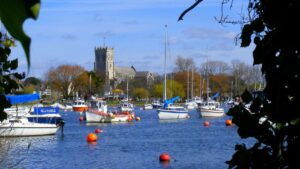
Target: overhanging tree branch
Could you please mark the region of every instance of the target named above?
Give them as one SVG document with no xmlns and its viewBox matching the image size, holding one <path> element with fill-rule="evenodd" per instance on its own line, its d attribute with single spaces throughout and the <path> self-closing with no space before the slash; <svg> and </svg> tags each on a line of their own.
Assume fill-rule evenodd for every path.
<svg viewBox="0 0 300 169">
<path fill-rule="evenodd" d="M 186 14 L 187 13 L 194 8 L 201 2 L 204 0 L 196 0 L 196 2 L 188 8 L 182 12 L 178 19 L 178 21 L 183 20 L 183 18 Z"/>
</svg>

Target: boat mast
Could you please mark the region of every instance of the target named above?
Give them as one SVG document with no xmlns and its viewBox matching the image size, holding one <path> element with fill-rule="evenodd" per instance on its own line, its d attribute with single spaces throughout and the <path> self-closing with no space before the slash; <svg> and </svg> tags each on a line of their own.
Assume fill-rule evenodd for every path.
<svg viewBox="0 0 300 169">
<path fill-rule="evenodd" d="M 129 101 L 128 94 L 128 77 L 127 80 L 127 101 Z"/>
<path fill-rule="evenodd" d="M 207 87 L 207 102 L 209 98 L 209 81 L 208 68 L 208 60 L 206 63 L 206 75 L 207 81 L 206 79 L 207 85 L 206 83 Z"/>
<path fill-rule="evenodd" d="M 91 73 L 89 76 L 89 85 L 90 95 L 91 93 Z"/>
<path fill-rule="evenodd" d="M 187 102 L 189 99 L 189 68 L 187 68 Z"/>
<path fill-rule="evenodd" d="M 167 84 L 166 77 L 166 62 L 167 48 L 167 25 L 165 25 L 166 30 L 165 31 L 165 51 L 164 66 L 164 87 L 163 100 L 166 100 L 167 96 L 166 91 L 166 82 Z"/>
<path fill-rule="evenodd" d="M 194 89 L 193 91 L 194 85 L 193 86 L 194 76 L 194 67 L 192 64 L 192 72 L 190 73 L 192 73 L 191 77 L 192 75 L 191 80 L 191 99 L 193 99 L 194 95 L 193 97 Z"/>
</svg>

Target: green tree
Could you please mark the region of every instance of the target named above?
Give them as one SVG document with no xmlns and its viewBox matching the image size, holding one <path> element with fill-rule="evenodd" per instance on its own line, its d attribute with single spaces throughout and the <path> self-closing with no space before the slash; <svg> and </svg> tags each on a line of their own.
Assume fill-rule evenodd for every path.
<svg viewBox="0 0 300 169">
<path fill-rule="evenodd" d="M 167 97 L 170 98 L 178 96 L 182 99 L 186 97 L 186 95 L 183 85 L 177 81 L 173 80 L 167 80 Z"/>
<path fill-rule="evenodd" d="M 40 86 L 42 83 L 43 82 L 39 79 L 35 77 L 29 77 L 25 79 L 23 84 L 25 85 L 23 86 L 31 85 L 36 86 Z"/>
<path fill-rule="evenodd" d="M 35 87 L 32 85 L 28 85 L 24 87 L 22 93 L 25 94 L 31 94 L 35 91 Z"/>
<path fill-rule="evenodd" d="M 178 96 L 181 98 L 184 98 L 186 96 L 185 93 L 183 86 L 183 85 L 178 82 L 174 80 L 167 80 L 167 99 L 169 99 L 173 97 Z M 163 84 L 155 84 L 153 88 L 153 97 L 159 98 L 163 98 Z"/>
<path fill-rule="evenodd" d="M 233 121 L 238 127 L 238 134 L 243 138 L 256 138 L 256 143 L 249 148 L 243 144 L 236 144 L 236 151 L 231 160 L 227 162 L 230 168 L 300 168 L 299 155 L 300 157 L 300 142 L 299 138 L 300 122 L 300 111 L 299 107 L 300 99 L 300 94 L 299 90 L 300 82 L 300 59 L 299 55 L 300 47 L 300 27 L 299 20 L 300 2 L 295 0 L 249 0 L 248 8 L 249 20 L 243 20 L 238 23 L 244 23 L 240 37 L 241 41 L 241 47 L 248 47 L 253 42 L 255 46 L 253 53 L 254 65 L 258 64 L 262 66 L 261 70 L 266 79 L 266 86 L 260 97 L 253 97 L 251 93 L 245 91 L 242 96 L 243 103 L 231 109 L 228 114 L 233 116 Z M 199 4 L 203 0 L 198 0 L 193 5 L 183 12 L 179 19 L 180 21 L 185 14 Z M 244 104 L 251 103 L 250 109 L 246 109 Z M 226 22 L 226 18 L 221 17 L 220 21 Z M 227 3 L 232 1 L 223 1 L 222 5 L 227 2 Z"/>
<path fill-rule="evenodd" d="M 3 35 L 0 31 L 0 121 L 1 121 L 7 118 L 7 114 L 5 112 L 4 114 L 4 109 L 11 106 L 9 102 L 7 101 L 5 96 L 6 94 L 10 94 L 15 90 L 19 88 L 20 86 L 18 82 L 19 81 L 24 78 L 24 74 L 16 73 L 14 73 L 18 66 L 18 61 L 17 59 L 11 60 L 8 59 L 11 52 L 10 48 L 14 45 L 13 40 L 6 35 Z"/>
<path fill-rule="evenodd" d="M 91 86 L 89 73 L 86 71 L 81 71 L 83 72 L 78 73 L 80 74 L 74 75 L 74 79 L 72 80 L 73 84 L 73 90 L 77 92 L 78 92 L 79 96 L 84 96 L 82 97 L 88 96 L 91 92 Z"/>
<path fill-rule="evenodd" d="M 98 76 L 95 72 L 91 71 L 87 73 L 90 75 L 91 83 L 91 94 L 98 94 L 100 95 L 104 93 L 104 87 L 105 81 L 105 77 L 103 77 L 99 75 Z"/>
<path fill-rule="evenodd" d="M 153 89 L 151 93 L 152 93 L 152 96 L 150 97 L 159 98 L 163 98 L 163 84 L 155 84 L 153 87 Z"/>
<path fill-rule="evenodd" d="M 144 88 L 134 88 L 132 93 L 133 97 L 138 98 L 148 98 L 149 96 L 149 92 Z"/>
</svg>

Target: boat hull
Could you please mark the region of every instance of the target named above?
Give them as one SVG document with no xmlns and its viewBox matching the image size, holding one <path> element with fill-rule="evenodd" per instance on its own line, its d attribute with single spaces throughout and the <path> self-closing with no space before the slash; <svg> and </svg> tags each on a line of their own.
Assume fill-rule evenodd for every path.
<svg viewBox="0 0 300 169">
<path fill-rule="evenodd" d="M 104 116 L 102 114 L 88 111 L 86 111 L 85 114 L 86 122 L 101 122 L 101 120 L 102 120 Z"/>
<path fill-rule="evenodd" d="M 129 112 L 133 111 L 133 108 L 125 107 L 121 107 L 121 111 L 124 112 Z"/>
<path fill-rule="evenodd" d="M 149 110 L 153 109 L 153 107 L 150 103 L 149 105 L 144 105 L 143 109 L 145 110 Z"/>
<path fill-rule="evenodd" d="M 200 116 L 203 117 L 220 117 L 225 116 L 224 110 L 213 110 L 201 109 L 200 112 Z"/>
<path fill-rule="evenodd" d="M 160 120 L 178 119 L 185 119 L 189 118 L 188 112 L 186 111 L 175 112 L 171 110 L 158 110 L 158 116 Z"/>
<path fill-rule="evenodd" d="M 102 119 L 102 122 L 107 123 L 122 122 L 128 122 L 129 120 L 129 116 L 127 115 L 115 115 L 117 116 L 106 117 Z"/>
<path fill-rule="evenodd" d="M 12 123 L 0 124 L 0 136 L 34 136 L 51 135 L 55 135 L 58 130 L 59 128 L 60 127 L 54 124 L 49 124 L 31 123 L 21 123 L 17 122 L 19 123 Z"/>
<path fill-rule="evenodd" d="M 106 114 L 106 115 L 98 113 L 91 112 L 87 111 L 86 114 L 86 122 L 91 123 L 105 123 L 122 122 L 126 122 L 130 121 L 129 119 L 131 115 L 129 114 Z"/>
<path fill-rule="evenodd" d="M 73 106 L 73 111 L 78 112 L 83 112 L 87 110 L 89 108 L 86 106 L 82 107 L 84 106 L 81 107 Z"/>
</svg>

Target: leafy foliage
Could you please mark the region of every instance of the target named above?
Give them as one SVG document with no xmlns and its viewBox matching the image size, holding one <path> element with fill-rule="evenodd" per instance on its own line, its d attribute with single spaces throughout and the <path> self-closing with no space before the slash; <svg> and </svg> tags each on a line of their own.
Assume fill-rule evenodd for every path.
<svg viewBox="0 0 300 169">
<path fill-rule="evenodd" d="M 28 18 L 30 18 L 37 19 L 40 7 L 40 0 L 25 0 L 27 1 L 21 0 L 1 0 L 0 7 L 0 18 L 9 33 L 16 39 L 20 41 L 24 49 L 26 56 L 28 67 L 29 69 L 30 65 L 30 44 L 31 40 L 24 32 L 22 26 L 23 26 L 23 22 Z"/>
<path fill-rule="evenodd" d="M 91 79 L 91 94 L 100 94 L 104 93 L 104 89 L 103 91 L 104 88 L 105 78 L 100 76 L 101 75 L 99 75 L 92 71 L 88 72 L 88 73 Z"/>
<path fill-rule="evenodd" d="M 184 91 L 183 85 L 175 80 L 167 80 L 167 98 L 171 98 L 177 96 L 181 97 L 179 98 L 184 98 L 186 96 Z M 155 84 L 152 92 L 153 96 L 154 97 L 159 98 L 163 98 L 163 91 L 164 89 L 163 84 Z"/>
<path fill-rule="evenodd" d="M 40 86 L 42 83 L 43 82 L 39 79 L 34 77 L 29 77 L 25 79 L 24 82 L 24 86 L 31 85 L 36 86 Z"/>
<path fill-rule="evenodd" d="M 83 74 L 85 71 L 83 67 L 76 65 L 61 65 L 56 68 L 53 68 L 48 71 L 46 77 L 47 75 L 46 80 L 53 90 L 60 92 L 63 94 L 63 98 L 67 98 L 70 97 L 70 93 L 73 91 L 79 91 L 80 88 L 85 86 L 85 89 L 88 90 L 89 83 L 88 76 L 87 74 Z"/>
<path fill-rule="evenodd" d="M 1 121 L 7 118 L 7 114 L 5 112 L 4 114 L 4 109 L 9 107 L 11 106 L 9 102 L 6 99 L 5 95 L 11 93 L 15 90 L 19 88 L 19 85 L 18 80 L 20 80 L 24 78 L 24 74 L 22 74 L 14 72 L 18 66 L 18 61 L 17 59 L 11 60 L 9 60 L 9 56 L 11 52 L 11 51 L 10 47 L 14 45 L 14 40 L 10 38 L 6 35 L 3 35 L 0 31 L 0 104 L 0 121 Z"/>
<path fill-rule="evenodd" d="M 265 77 L 266 83 L 266 87 L 260 95 L 253 96 L 246 90 L 242 96 L 243 102 L 231 109 L 227 114 L 233 116 L 233 121 L 238 127 L 238 134 L 243 138 L 254 138 L 258 141 L 252 147 L 248 148 L 242 144 L 236 145 L 236 151 L 231 160 L 227 162 L 230 168 L 300 168 L 300 162 L 298 161 L 300 154 L 300 140 L 299 135 L 300 123 L 300 110 L 299 106 L 300 100 L 300 92 L 299 88 L 300 84 L 300 27 L 299 20 L 300 2 L 295 0 L 249 0 L 248 8 L 249 16 L 249 21 L 243 21 L 239 23 L 247 23 L 242 27 L 241 40 L 241 47 L 248 47 L 252 42 L 256 45 L 253 54 L 254 64 L 262 64 L 262 73 Z M 202 1 L 197 0 L 187 11 L 192 9 Z M 185 10 L 180 17 L 181 19 L 186 14 Z M 229 1 L 224 0 L 222 3 L 228 3 Z"/>
<path fill-rule="evenodd" d="M 204 88 L 204 86 L 199 85 L 202 80 L 199 73 L 194 73 L 193 78 L 192 80 L 192 72 L 190 71 L 182 71 L 178 72 L 173 75 L 173 79 L 182 86 L 182 92 L 186 92 L 184 94 L 180 94 L 180 97 L 183 98 L 187 96 L 187 92 L 186 94 L 187 88 L 191 89 L 191 84 L 193 80 L 194 91 L 193 89 L 193 96 L 198 95 L 199 95 L 201 89 L 199 88 Z M 178 95 L 172 95 L 173 97 Z M 189 73 L 189 77 L 188 75 Z M 188 81 L 189 83 L 187 83 Z M 187 85 L 189 84 L 189 86 Z"/>
<path fill-rule="evenodd" d="M 132 94 L 133 92 L 133 97 L 138 98 L 148 98 L 149 97 L 149 93 L 146 89 L 142 88 L 134 88 Z"/>
<path fill-rule="evenodd" d="M 258 141 L 250 150 L 256 152 L 256 154 L 251 154 L 251 163 L 248 167 L 260 166 L 260 168 L 299 168 L 300 166 L 296 158 L 299 154 L 300 150 L 299 137 L 299 126 L 300 112 L 299 105 L 300 93 L 298 87 L 300 84 L 299 72 L 300 59 L 299 54 L 300 46 L 299 42 L 300 38 L 299 26 L 297 13 L 300 9 L 300 3 L 294 0 L 282 1 L 277 0 L 273 1 L 259 1 L 255 0 L 250 2 L 253 9 L 257 12 L 257 17 L 248 24 L 244 26 L 241 36 L 242 41 L 241 46 L 245 47 L 250 45 L 251 37 L 254 36 L 254 42 L 256 46 L 253 52 L 254 64 L 262 64 L 262 73 L 265 75 L 267 84 L 263 93 L 264 97 L 261 99 L 249 97 L 249 93 L 245 92 L 243 97 L 244 102 L 252 102 L 249 112 L 243 115 L 241 112 L 232 110 L 230 113 L 239 128 L 239 135 L 249 137 L 255 137 Z M 249 117 L 248 121 L 254 120 L 250 123 L 241 125 L 237 121 L 242 117 Z M 231 168 L 240 164 L 234 162 L 237 157 L 244 158 L 240 156 L 235 156 L 238 152 L 238 150 L 229 163 Z M 256 161 L 254 159 L 255 155 L 264 160 Z M 298 121 L 298 123 L 293 123 L 293 121 Z"/>
</svg>

